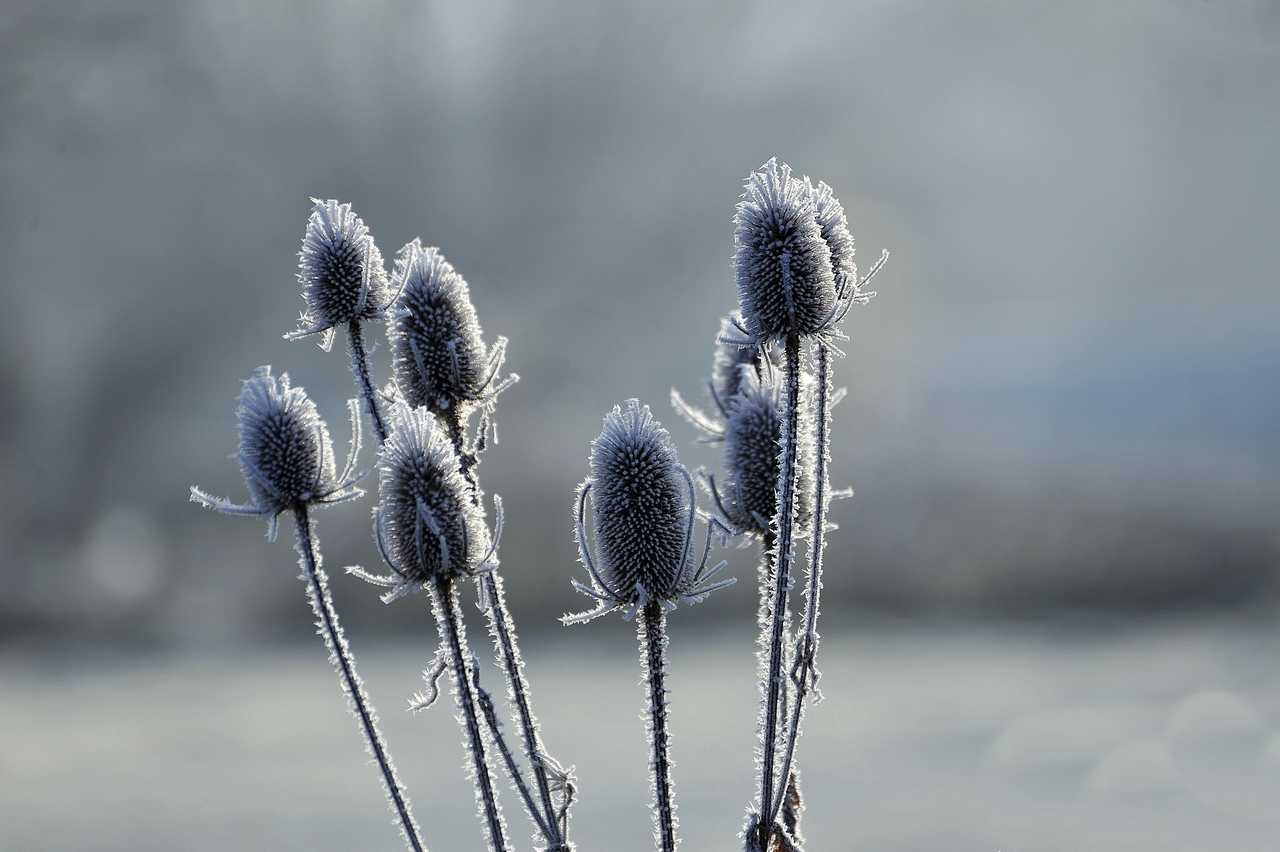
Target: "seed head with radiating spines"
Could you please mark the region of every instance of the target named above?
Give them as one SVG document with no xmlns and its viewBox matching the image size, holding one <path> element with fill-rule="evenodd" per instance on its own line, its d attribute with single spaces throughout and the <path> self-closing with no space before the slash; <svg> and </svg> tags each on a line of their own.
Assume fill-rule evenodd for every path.
<svg viewBox="0 0 1280 852">
<path fill-rule="evenodd" d="M 381 254 L 362 220 L 355 215 L 350 204 L 313 199 L 315 207 L 308 221 L 301 250 L 298 276 L 307 305 L 299 330 L 287 336 L 299 337 L 322 332 L 353 321 L 381 319 L 391 297 Z"/>
<path fill-rule="evenodd" d="M 439 574 L 474 573 L 491 552 L 490 537 L 481 512 L 472 499 L 468 485 L 461 474 L 457 452 L 433 415 L 424 409 L 414 409 L 402 403 L 393 407 L 389 422 L 389 437 L 383 448 L 380 463 L 380 504 L 376 513 L 378 542 L 392 568 L 407 582 L 420 584 Z"/>
<path fill-rule="evenodd" d="M 744 386 L 726 420 L 724 435 L 724 464 L 727 475 L 722 487 L 716 486 L 728 521 L 738 530 L 759 535 L 768 532 L 777 510 L 777 487 L 781 429 L 776 392 L 770 386 Z M 798 484 L 796 494 L 797 523 L 802 530 L 808 526 L 812 516 L 812 499 L 810 493 L 812 474 L 807 460 L 811 454 L 807 428 L 798 441 Z"/>
<path fill-rule="evenodd" d="M 652 417 L 648 407 L 631 398 L 625 411 L 616 406 L 605 418 L 603 431 L 593 444 L 591 455 L 591 483 L 598 573 L 605 584 L 623 596 L 635 596 L 638 583 L 653 597 L 673 597 L 680 578 L 683 558 L 687 558 L 688 518 L 693 509 L 683 470 L 668 432 Z"/>
<path fill-rule="evenodd" d="M 815 216 L 814 191 L 807 181 L 793 177 L 790 168 L 773 158 L 748 178 L 745 192 L 735 215 L 735 267 L 741 310 L 748 332 L 758 340 L 820 334 L 836 308 L 837 296 L 832 269 L 831 254 Z"/>
<path fill-rule="evenodd" d="M 481 335 L 481 330 L 466 281 L 435 247 L 424 248 L 416 238 L 401 250 L 396 259 L 395 283 L 401 290 L 389 332 L 393 354 L 393 370 L 398 387 L 413 407 L 424 406 L 435 412 L 442 412 L 466 402 L 484 399 L 492 372 Z"/>
<path fill-rule="evenodd" d="M 314 404 L 301 387 L 292 387 L 287 373 L 274 377 L 269 366 L 261 366 L 244 384 L 238 398 L 239 450 L 236 456 L 252 499 L 250 504 L 235 504 L 224 498 L 214 497 L 195 487 L 191 488 L 192 500 L 225 513 L 255 515 L 271 521 L 269 536 L 274 539 L 277 519 L 280 514 L 310 505 L 333 503 L 351 499 L 363 493 L 354 486 L 362 475 L 353 475 L 353 466 L 359 447 L 359 420 L 353 415 L 352 449 L 344 470 L 336 474 L 332 444 L 329 433 Z"/>
<path fill-rule="evenodd" d="M 835 276 L 848 275 L 856 275 L 854 239 L 849 230 L 844 208 L 834 196 L 833 191 L 825 182 L 819 181 L 814 191 L 815 218 L 821 230 L 821 234 L 830 251 L 832 269 Z"/>
</svg>

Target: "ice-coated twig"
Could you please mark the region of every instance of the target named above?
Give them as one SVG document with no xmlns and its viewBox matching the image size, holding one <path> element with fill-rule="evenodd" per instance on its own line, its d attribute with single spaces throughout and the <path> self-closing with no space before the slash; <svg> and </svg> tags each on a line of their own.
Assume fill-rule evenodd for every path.
<svg viewBox="0 0 1280 852">
<path fill-rule="evenodd" d="M 339 675 L 349 708 L 358 721 L 368 749 L 378 767 L 385 792 L 396 814 L 396 819 L 406 843 L 416 852 L 425 852 L 419 829 L 412 815 L 407 797 L 378 728 L 376 714 L 355 670 L 354 661 L 334 608 L 313 528 L 313 524 L 305 505 L 294 510 L 297 549 L 302 566 L 301 579 L 305 582 L 316 620 L 318 631 L 323 637 L 330 653 L 329 660 Z"/>
<path fill-rule="evenodd" d="M 506 852 L 509 848 L 506 837 L 504 824 L 493 783 L 486 753 L 486 746 L 477 714 L 477 702 L 469 672 L 465 635 L 455 587 L 452 578 L 444 574 L 432 576 L 426 583 L 431 599 L 442 641 L 448 650 L 457 703 L 463 723 L 466 737 L 464 744 L 469 756 L 478 805 L 489 847 L 494 852 Z"/>
<path fill-rule="evenodd" d="M 649 723 L 648 733 L 652 763 L 652 783 L 654 819 L 656 824 L 655 839 L 660 852 L 674 852 L 677 843 L 675 832 L 677 825 L 671 780 L 670 737 L 668 726 L 669 707 L 665 683 L 667 663 L 666 652 L 668 641 L 665 625 L 666 609 L 659 600 L 651 600 L 642 605 L 637 623 L 641 660 L 647 690 Z"/>
</svg>

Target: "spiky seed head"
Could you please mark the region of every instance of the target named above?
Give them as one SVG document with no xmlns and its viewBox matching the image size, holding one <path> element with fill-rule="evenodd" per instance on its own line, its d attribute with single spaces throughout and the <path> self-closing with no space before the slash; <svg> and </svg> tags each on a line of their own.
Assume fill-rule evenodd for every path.
<svg viewBox="0 0 1280 852">
<path fill-rule="evenodd" d="M 856 274 L 854 239 L 849 230 L 844 208 L 834 196 L 833 189 L 820 180 L 814 192 L 815 218 L 820 227 L 822 237 L 830 251 L 833 272 L 835 276 Z"/>
<path fill-rule="evenodd" d="M 299 507 L 336 489 L 334 457 L 329 433 L 314 404 L 301 387 L 292 387 L 287 373 L 274 377 L 269 366 L 262 366 L 246 381 L 238 398 L 239 450 L 237 457 L 254 502 L 262 513 L 276 515 Z"/>
<path fill-rule="evenodd" d="M 814 191 L 807 181 L 793 177 L 789 167 L 772 158 L 748 178 L 744 194 L 735 214 L 735 267 L 741 310 L 748 330 L 757 338 L 773 339 L 818 334 L 833 313 L 837 298 L 831 262 L 831 253 L 815 216 Z"/>
<path fill-rule="evenodd" d="M 744 532 L 763 534 L 768 530 L 777 510 L 777 491 L 781 445 L 781 426 L 776 392 L 771 386 L 745 385 L 726 421 L 724 437 L 724 464 L 727 475 L 721 496 L 731 523 Z M 807 428 L 798 438 L 796 506 L 797 523 L 801 534 L 808 527 L 812 516 L 811 433 Z M 808 395 L 808 387 L 802 392 Z"/>
<path fill-rule="evenodd" d="M 402 403 L 391 409 L 388 439 L 383 448 L 380 463 L 379 540 L 392 567 L 411 583 L 422 583 L 443 572 L 462 573 L 475 571 L 490 550 L 490 537 L 481 512 L 472 499 L 469 487 L 461 473 L 457 452 L 433 415 L 424 409 L 414 409 Z"/>
<path fill-rule="evenodd" d="M 484 397 L 491 373 L 475 309 L 470 299 L 467 282 L 435 247 L 423 248 L 416 238 L 401 250 L 396 259 L 395 284 L 401 291 L 389 332 L 393 356 L 393 371 L 397 385 L 412 407 L 424 406 L 438 413 Z"/>
<path fill-rule="evenodd" d="M 744 339 L 741 329 L 744 322 L 740 312 L 735 311 L 727 317 L 722 318 L 713 358 L 711 382 L 718 402 L 726 409 L 731 408 L 735 397 L 742 391 L 744 385 L 749 384 L 759 387 L 764 376 L 775 368 L 780 368 L 779 354 L 774 346 Z"/>
<path fill-rule="evenodd" d="M 594 441 L 590 459 L 597 569 L 607 586 L 631 603 L 638 599 L 637 583 L 652 597 L 669 598 L 677 592 L 686 545 L 691 496 L 670 435 L 636 399 L 628 399 L 625 412 L 618 405 L 605 417 L 602 434 Z"/>
<path fill-rule="evenodd" d="M 303 319 L 305 333 L 316 333 L 357 320 L 380 319 L 387 306 L 391 296 L 381 254 L 361 219 L 355 215 L 350 204 L 314 199 L 315 206 L 308 222 L 301 249 L 298 278 L 308 307 Z"/>
</svg>

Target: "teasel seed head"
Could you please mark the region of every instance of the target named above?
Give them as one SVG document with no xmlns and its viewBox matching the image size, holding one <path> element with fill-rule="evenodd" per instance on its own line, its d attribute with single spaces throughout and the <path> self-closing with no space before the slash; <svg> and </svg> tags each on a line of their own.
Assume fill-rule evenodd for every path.
<svg viewBox="0 0 1280 852">
<path fill-rule="evenodd" d="M 358 411 L 351 405 L 353 430 L 351 452 L 344 470 L 336 474 L 332 444 L 327 427 L 318 414 L 316 407 L 301 387 L 292 387 L 287 373 L 274 377 L 269 366 L 262 366 L 245 382 L 238 398 L 239 450 L 236 455 L 252 499 L 250 504 L 234 504 L 224 498 L 213 497 L 197 488 L 191 488 L 193 500 L 213 509 L 233 514 L 249 514 L 267 518 L 271 522 L 269 537 L 273 539 L 279 514 L 309 505 L 333 503 L 355 498 L 363 493 L 354 485 L 364 474 L 352 474 L 360 443 Z"/>
<path fill-rule="evenodd" d="M 781 431 L 777 393 L 771 385 L 744 386 L 726 420 L 724 435 L 724 454 L 725 480 L 718 484 L 710 480 L 715 499 L 734 531 L 758 535 L 766 534 L 777 511 L 777 493 Z M 810 524 L 812 513 L 811 429 L 806 428 L 798 437 L 798 452 L 796 501 L 798 529 L 803 533 Z M 805 381 L 802 390 L 802 404 L 807 406 L 811 381 Z"/>
<path fill-rule="evenodd" d="M 819 181 L 814 191 L 815 217 L 820 228 L 822 237 L 830 250 L 832 269 L 835 276 L 856 276 L 857 272 L 854 259 L 855 251 L 854 239 L 849 230 L 844 208 L 834 196 L 833 191 L 825 182 Z"/>
<path fill-rule="evenodd" d="M 433 412 L 442 413 L 468 403 L 485 399 L 495 372 L 491 359 L 486 353 L 481 330 L 466 281 L 435 247 L 424 248 L 416 238 L 401 250 L 397 257 L 394 283 L 400 290 L 389 333 L 393 355 L 393 370 L 396 383 L 412 407 L 424 406 Z"/>
<path fill-rule="evenodd" d="M 598 601 L 595 610 L 561 618 L 567 624 L 583 622 L 624 605 L 628 620 L 645 603 L 656 600 L 672 610 L 679 599 L 692 604 L 734 580 L 706 583 L 725 563 L 706 568 L 713 540 L 724 541 L 725 527 L 715 519 L 709 521 L 705 546 L 700 561 L 695 558 L 696 491 L 690 473 L 679 461 L 669 434 L 636 399 L 629 399 L 624 412 L 618 405 L 605 417 L 603 432 L 592 444 L 590 477 L 579 486 L 575 511 L 575 532 L 581 559 L 590 574 L 591 586 L 574 581 L 574 588 Z M 585 532 L 586 502 L 590 496 L 594 509 L 594 557 Z"/>
<path fill-rule="evenodd" d="M 459 456 L 435 417 L 424 408 L 412 408 L 401 401 L 391 409 L 388 440 L 383 447 L 380 462 L 380 503 L 375 512 L 375 537 L 385 559 L 404 585 L 420 585 L 436 575 L 471 574 L 484 569 L 495 551 L 482 512 L 472 498 L 470 487 L 460 472 Z"/>
<path fill-rule="evenodd" d="M 285 336 L 294 339 L 318 333 L 326 334 L 322 343 L 327 350 L 335 327 L 355 321 L 382 319 L 391 297 L 381 254 L 363 222 L 352 210 L 351 204 L 313 199 L 315 206 L 308 222 L 301 249 L 298 276 L 307 305 L 298 330 Z"/>
<path fill-rule="evenodd" d="M 630 399 L 625 412 L 617 406 L 605 417 L 603 431 L 593 444 L 590 458 L 595 541 L 600 576 L 608 585 L 624 594 L 634 594 L 638 583 L 653 597 L 671 597 L 678 580 L 686 553 L 687 521 L 694 506 L 670 435 L 636 399 Z"/>
<path fill-rule="evenodd" d="M 831 252 L 816 218 L 814 191 L 807 181 L 793 177 L 790 168 L 773 158 L 748 178 L 745 192 L 735 215 L 735 266 L 741 309 L 747 332 L 760 342 L 822 333 L 837 307 L 837 294 L 832 268 Z"/>
</svg>

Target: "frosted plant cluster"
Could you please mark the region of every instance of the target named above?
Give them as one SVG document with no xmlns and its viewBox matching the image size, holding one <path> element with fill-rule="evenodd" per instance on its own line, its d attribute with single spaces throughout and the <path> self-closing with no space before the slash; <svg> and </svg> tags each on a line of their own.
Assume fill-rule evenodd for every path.
<svg viewBox="0 0 1280 852">
<path fill-rule="evenodd" d="M 307 307 L 291 340 L 318 334 L 327 352 L 339 331 L 345 333 L 358 398 L 351 400 L 352 440 L 347 462 L 339 472 L 327 427 L 305 391 L 261 366 L 239 395 L 240 465 L 251 500 L 241 504 L 192 488 L 191 499 L 217 511 L 267 519 L 272 540 L 281 515 L 292 515 L 302 574 L 318 626 L 408 849 L 427 850 L 333 606 L 316 533 L 315 507 L 364 496 L 355 469 L 363 413 L 377 438 L 378 503 L 373 512 L 373 537 L 387 573 L 352 567 L 347 571 L 382 589 L 387 604 L 414 590 L 427 591 L 441 641 L 409 706 L 422 711 L 438 700 L 441 677 L 450 676 L 484 839 L 493 852 L 515 848 L 497 795 L 503 776 L 532 825 L 537 852 L 571 851 L 569 812 L 579 793 L 572 773 L 545 751 L 500 574 L 501 500 L 494 496 L 491 528 L 476 465 L 487 444 L 499 394 L 519 378 L 501 375 L 508 341 L 501 337 L 487 348 L 466 281 L 437 248 L 413 240 L 398 252 L 390 275 L 369 230 L 347 202 L 315 200 L 301 249 L 298 279 Z M 758 791 L 739 837 L 746 852 L 797 852 L 804 847 L 799 818 L 803 806 L 795 753 L 805 707 L 815 694 L 818 603 L 828 501 L 835 496 L 827 480 L 830 411 L 841 395 L 832 385 L 831 362 L 847 311 L 875 295 L 862 289 L 888 254 L 859 279 L 845 213 L 829 186 L 793 176 L 789 167 L 772 159 L 749 177 L 734 219 L 739 307 L 721 322 L 707 387 L 713 407 L 708 415 L 672 391 L 672 404 L 707 440 L 724 446 L 724 473 L 699 471 L 713 510 L 700 510 L 694 476 L 679 461 L 671 436 L 638 399 L 610 410 L 591 449 L 589 474 L 573 499 L 573 527 L 588 582 L 571 581 L 594 607 L 561 620 L 576 625 L 613 611 L 636 623 L 645 691 L 655 847 L 674 852 L 678 842 L 671 753 L 666 618 L 681 603 L 696 604 L 735 579 L 713 579 L 725 563 L 710 564 L 713 551 L 736 536 L 759 545 L 760 706 L 756 755 Z M 468 640 L 460 612 L 462 588 L 470 581 L 487 620 L 512 726 L 505 725 Z M 387 323 L 391 378 L 380 387 L 370 366 L 364 326 Z M 809 540 L 803 614 L 793 627 L 790 610 L 797 540 Z"/>
</svg>

